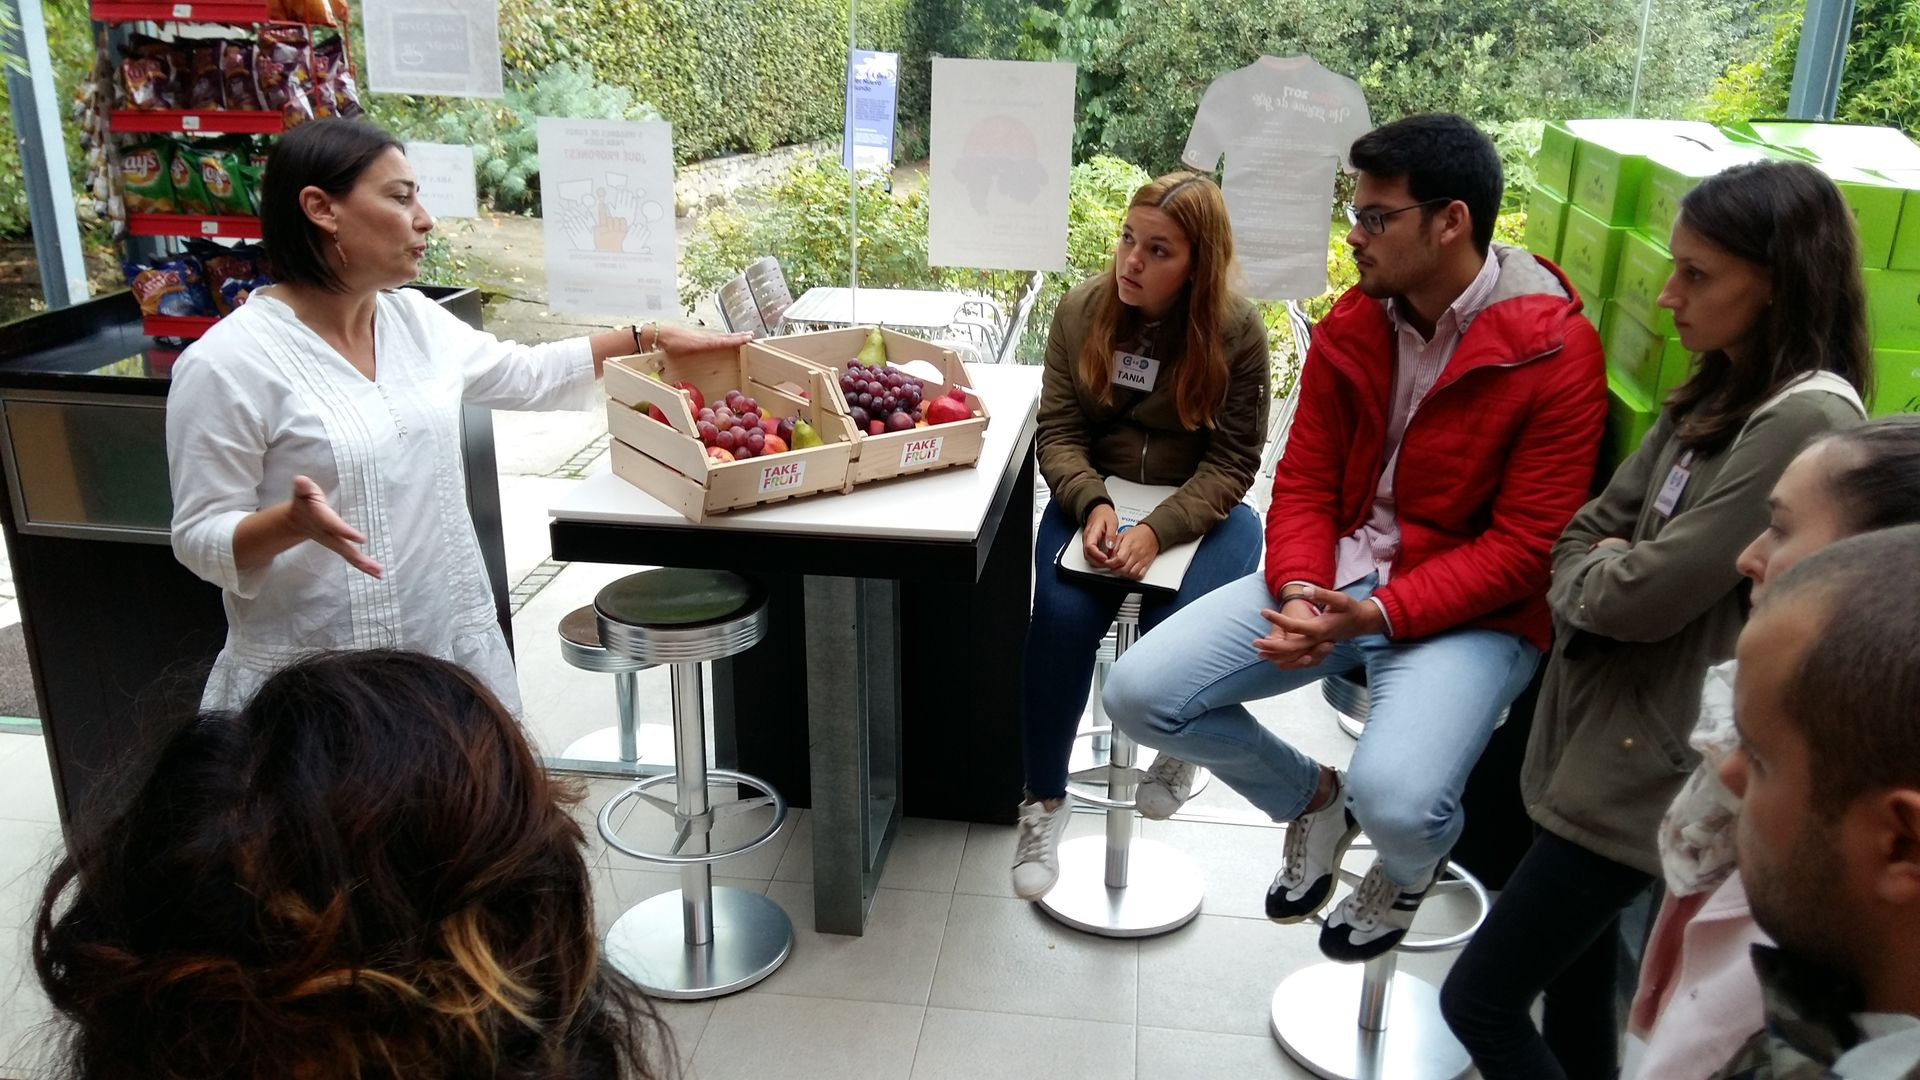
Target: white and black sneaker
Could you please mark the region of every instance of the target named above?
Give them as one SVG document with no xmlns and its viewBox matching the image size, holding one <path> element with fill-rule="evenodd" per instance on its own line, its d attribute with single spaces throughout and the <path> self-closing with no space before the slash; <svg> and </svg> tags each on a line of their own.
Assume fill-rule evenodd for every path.
<svg viewBox="0 0 1920 1080">
<path fill-rule="evenodd" d="M 1020 805 L 1014 865 L 1011 874 L 1012 885 L 1017 897 L 1026 900 L 1036 900 L 1045 895 L 1057 881 L 1059 871 L 1058 846 L 1060 838 L 1071 819 L 1072 796 L 1064 795 L 1055 809 L 1049 811 L 1040 799 Z"/>
<path fill-rule="evenodd" d="M 1275 922 L 1289 924 L 1304 921 L 1320 911 L 1331 897 L 1341 861 L 1361 829 L 1344 804 L 1344 781 L 1336 769 L 1331 797 L 1323 808 L 1302 815 L 1288 826 L 1282 865 L 1266 895 L 1266 914 Z"/>
<path fill-rule="evenodd" d="M 1149 767 L 1135 792 L 1135 807 L 1143 817 L 1154 820 L 1165 820 L 1173 816 L 1191 796 L 1197 773 L 1196 766 L 1162 751 Z"/>
<path fill-rule="evenodd" d="M 1419 889 L 1403 889 L 1386 875 L 1383 860 L 1377 859 L 1356 890 L 1341 903 L 1327 919 L 1319 938 L 1320 951 L 1329 959 L 1344 963 L 1358 963 L 1370 960 L 1394 948 L 1406 935 L 1422 902 L 1447 865 L 1443 858 Z"/>
</svg>

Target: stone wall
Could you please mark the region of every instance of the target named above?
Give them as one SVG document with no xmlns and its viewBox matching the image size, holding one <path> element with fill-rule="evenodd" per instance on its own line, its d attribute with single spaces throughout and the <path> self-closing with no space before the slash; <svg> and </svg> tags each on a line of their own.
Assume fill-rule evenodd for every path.
<svg viewBox="0 0 1920 1080">
<path fill-rule="evenodd" d="M 678 168 L 675 179 L 676 214 L 683 216 L 729 201 L 736 192 L 745 187 L 764 186 L 773 182 L 794 162 L 804 157 L 833 154 L 839 145 L 836 138 L 777 148 L 764 153 L 733 155 L 686 164 Z"/>
</svg>

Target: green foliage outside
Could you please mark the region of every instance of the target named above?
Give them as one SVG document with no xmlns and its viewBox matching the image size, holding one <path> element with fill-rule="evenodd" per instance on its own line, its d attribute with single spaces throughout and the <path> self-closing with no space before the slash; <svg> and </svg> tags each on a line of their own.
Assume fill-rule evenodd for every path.
<svg viewBox="0 0 1920 1080">
<path fill-rule="evenodd" d="M 758 257 L 776 253 L 795 295 L 813 287 L 837 285 L 848 281 L 847 174 L 836 161 L 819 159 L 798 163 L 772 188 L 747 194 L 748 211 L 724 210 L 709 213 L 682 259 L 680 300 L 690 310 Z M 993 298 L 1009 312 L 1025 282 L 1025 274 L 927 266 L 927 202 L 923 188 L 889 193 L 876 175 L 864 176 L 859 193 L 859 279 L 865 287 L 959 289 Z M 1150 177 L 1146 169 L 1103 154 L 1074 167 L 1070 180 L 1067 271 L 1046 274 L 1016 354 L 1021 363 L 1039 363 L 1055 307 L 1068 288 L 1107 267 L 1130 198 Z M 1302 305 L 1310 318 L 1318 320 L 1356 279 L 1345 241 L 1345 220 L 1330 225 L 1327 252 L 1329 292 Z M 1292 392 L 1300 362 L 1286 320 L 1284 303 L 1261 303 L 1275 359 L 1275 390 L 1280 396 Z M 1525 214 L 1503 212 L 1494 229 L 1496 242 L 1521 244 Z"/>
<path fill-rule="evenodd" d="M 1912 135 L 1920 135 L 1920 0 L 1857 0 L 1835 119 L 1897 127 Z M 1707 119 L 1722 122 L 1751 118 L 1785 116 L 1805 5 L 1797 0 L 1772 0 L 1764 17 L 1764 32 L 1751 42 L 1748 55 L 1737 59 L 1715 84 L 1698 113 Z"/>
<path fill-rule="evenodd" d="M 69 102 L 94 62 L 87 0 L 42 0 L 43 16 L 47 26 L 48 44 L 55 75 L 58 113 L 65 121 Z M 0 78 L 0 237 L 20 237 L 28 232 L 28 211 L 21 159 L 11 117 L 11 101 L 5 80 Z M 76 195 L 84 189 L 85 157 L 77 129 L 68 122 L 64 126 L 68 161 Z M 7 67 L 22 63 L 18 57 L 5 57 Z"/>
<path fill-rule="evenodd" d="M 1641 0 L 1375 0 L 1252 0 L 1227 5 L 1200 0 L 1067 0 L 1029 14 L 1023 56 L 1072 60 L 1079 65 L 1078 153 L 1109 152 L 1160 173 L 1176 166 L 1199 100 L 1213 77 L 1267 55 L 1306 53 L 1361 84 L 1376 123 L 1419 111 L 1459 112 L 1506 135 L 1505 125 L 1532 118 L 1625 115 L 1631 96 L 1640 24 Z M 1746 4 L 1725 0 L 1655 0 L 1640 93 L 1640 115 L 1679 115 L 1705 95 L 1746 37 L 1760 29 Z"/>
</svg>

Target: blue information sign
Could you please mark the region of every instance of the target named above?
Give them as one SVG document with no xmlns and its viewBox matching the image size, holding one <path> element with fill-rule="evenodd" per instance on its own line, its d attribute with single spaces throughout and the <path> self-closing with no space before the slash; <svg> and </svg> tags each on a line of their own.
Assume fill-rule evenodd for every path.
<svg viewBox="0 0 1920 1080">
<path fill-rule="evenodd" d="M 847 68 L 843 163 L 849 170 L 872 168 L 887 169 L 891 168 L 895 125 L 898 64 L 898 53 L 851 49 Z"/>
</svg>

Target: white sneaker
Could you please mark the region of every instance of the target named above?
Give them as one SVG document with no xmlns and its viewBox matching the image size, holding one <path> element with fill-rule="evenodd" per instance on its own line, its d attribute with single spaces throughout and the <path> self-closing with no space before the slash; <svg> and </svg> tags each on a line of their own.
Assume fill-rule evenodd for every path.
<svg viewBox="0 0 1920 1080">
<path fill-rule="evenodd" d="M 1067 795 L 1062 797 L 1057 808 L 1049 811 L 1042 801 L 1036 800 L 1020 805 L 1014 865 L 1012 869 L 1012 885 L 1018 898 L 1032 901 L 1044 896 L 1056 883 L 1059 871 L 1058 843 L 1071 817 L 1072 797 Z"/>
<path fill-rule="evenodd" d="M 1179 810 L 1191 796 L 1197 772 L 1197 766 L 1162 752 L 1156 758 L 1136 789 L 1134 797 L 1135 807 L 1143 817 L 1154 820 L 1166 820 Z"/>
</svg>

